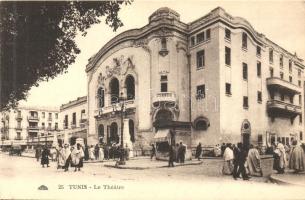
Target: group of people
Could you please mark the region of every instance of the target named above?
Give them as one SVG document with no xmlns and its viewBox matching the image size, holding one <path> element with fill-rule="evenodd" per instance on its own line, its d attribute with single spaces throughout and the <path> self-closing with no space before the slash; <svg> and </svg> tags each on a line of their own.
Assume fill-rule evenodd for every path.
<svg viewBox="0 0 305 200">
<path fill-rule="evenodd" d="M 49 167 L 49 158 L 51 158 L 54 162 L 56 159 L 57 163 L 57 169 L 64 169 L 65 173 L 68 170 L 70 166 L 75 168 L 74 172 L 75 171 L 80 171 L 80 170 L 83 166 L 84 152 L 83 147 L 78 142 L 75 146 L 71 146 L 71 148 L 69 144 L 64 144 L 63 148 L 61 144 L 57 147 L 52 147 L 51 150 L 46 146 L 45 145 L 42 149 L 39 147 L 36 148 L 35 156 L 37 160 L 41 159 L 41 164 L 44 169 L 45 166 Z M 52 152 L 54 152 L 55 149 L 56 154 Z"/>
<path fill-rule="evenodd" d="M 122 149 L 120 145 L 121 144 L 113 143 L 111 145 L 101 144 L 96 144 L 95 146 L 91 145 L 90 147 L 86 146 L 85 149 L 85 160 L 98 160 L 100 161 L 112 159 L 114 160 L 119 159 L 122 153 Z M 128 160 L 129 158 L 130 150 L 127 144 L 126 145 L 124 149 L 123 148 L 125 159 Z"/>
</svg>

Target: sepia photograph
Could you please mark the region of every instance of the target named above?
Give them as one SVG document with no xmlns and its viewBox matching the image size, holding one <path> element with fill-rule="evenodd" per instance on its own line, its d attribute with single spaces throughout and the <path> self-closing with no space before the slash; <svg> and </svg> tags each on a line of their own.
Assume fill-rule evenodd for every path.
<svg viewBox="0 0 305 200">
<path fill-rule="evenodd" d="M 305 1 L 288 1 L 280 0 L 268 1 L 154 0 L 72 1 L 0 1 L 0 199 L 153 199 L 180 200 L 191 199 L 242 200 L 246 199 L 281 200 L 305 200 L 305 61 Z"/>
</svg>

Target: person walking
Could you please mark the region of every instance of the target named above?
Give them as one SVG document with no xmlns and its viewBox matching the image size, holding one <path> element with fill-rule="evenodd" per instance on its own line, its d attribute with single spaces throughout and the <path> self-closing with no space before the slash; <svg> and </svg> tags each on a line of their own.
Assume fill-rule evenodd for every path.
<svg viewBox="0 0 305 200">
<path fill-rule="evenodd" d="M 71 151 L 69 147 L 69 144 L 65 144 L 64 146 L 64 150 L 63 150 L 65 162 L 64 169 L 66 170 L 64 170 L 65 172 L 68 171 L 69 166 L 71 162 Z"/>
<path fill-rule="evenodd" d="M 99 160 L 102 161 L 104 160 L 104 149 L 102 145 L 99 150 Z"/>
<path fill-rule="evenodd" d="M 84 160 L 87 161 L 89 160 L 89 149 L 87 145 L 85 145 L 84 154 Z"/>
<path fill-rule="evenodd" d="M 65 159 L 64 155 L 65 157 L 64 148 L 63 149 L 62 144 L 60 144 L 57 150 L 57 156 L 58 154 L 57 159 L 57 169 L 63 169 L 65 165 Z"/>
<path fill-rule="evenodd" d="M 94 152 L 95 150 L 93 145 L 91 145 L 89 149 L 89 158 L 90 160 L 94 160 L 95 157 Z"/>
<path fill-rule="evenodd" d="M 109 160 L 109 145 L 106 144 L 104 147 L 104 154 L 105 160 Z"/>
<path fill-rule="evenodd" d="M 130 150 L 127 144 L 126 143 L 125 150 L 125 159 L 128 160 L 129 160 Z"/>
<path fill-rule="evenodd" d="M 50 152 L 48 148 L 46 147 L 48 146 L 44 146 L 43 150 L 41 154 L 41 164 L 44 169 L 45 166 L 43 165 L 47 165 L 48 168 L 49 166 L 49 160 Z"/>
<path fill-rule="evenodd" d="M 246 173 L 245 164 L 247 156 L 247 152 L 244 148 L 242 143 L 238 143 L 237 146 L 233 152 L 234 154 L 234 162 L 233 177 L 236 181 L 239 177 L 241 173 L 242 175 L 243 180 L 249 180 L 250 178 Z"/>
<path fill-rule="evenodd" d="M 151 153 L 151 161 L 154 156 L 156 159 L 156 149 L 154 144 L 151 144 L 152 148 Z"/>
<path fill-rule="evenodd" d="M 198 160 L 199 162 L 201 155 L 202 151 L 202 147 L 200 141 L 197 147 L 196 146 L 196 151 L 195 158 L 199 159 Z"/>
<path fill-rule="evenodd" d="M 296 140 L 295 139 L 292 143 L 293 146 L 290 155 L 289 164 L 289 168 L 294 170 L 294 173 L 298 173 L 305 170 L 305 157 L 303 148 L 298 144 Z"/>
<path fill-rule="evenodd" d="M 96 144 L 94 150 L 94 152 L 95 160 L 99 160 L 99 156 L 100 148 L 98 144 Z"/>
<path fill-rule="evenodd" d="M 175 159 L 174 150 L 174 146 L 172 145 L 170 145 L 169 150 L 169 160 L 168 167 L 174 167 L 174 157 Z"/>
<path fill-rule="evenodd" d="M 274 161 L 273 168 L 278 172 L 276 173 L 283 174 L 285 172 L 285 168 L 287 160 L 286 158 L 286 154 L 284 146 L 282 143 L 278 143 L 277 147 L 274 151 Z"/>
<path fill-rule="evenodd" d="M 248 165 L 249 174 L 253 176 L 262 176 L 261 163 L 261 161 L 258 149 L 251 144 L 250 145 L 250 149 L 249 149 L 247 161 Z"/>
<path fill-rule="evenodd" d="M 41 156 L 41 153 L 42 151 L 39 145 L 38 145 L 35 150 L 35 157 L 37 161 L 38 163 Z"/>
<path fill-rule="evenodd" d="M 78 143 L 77 142 L 77 147 L 72 150 L 71 155 L 71 159 L 72 163 L 75 168 L 74 172 L 75 171 L 76 173 L 77 169 L 79 172 L 81 167 L 82 169 L 83 165 L 84 152 L 80 144 Z"/>
<path fill-rule="evenodd" d="M 234 156 L 231 144 L 229 142 L 226 146 L 226 150 L 225 148 L 223 156 L 224 161 L 223 170 L 222 168 L 222 173 L 225 175 L 232 175 L 234 167 L 233 163 L 234 157 Z"/>
</svg>

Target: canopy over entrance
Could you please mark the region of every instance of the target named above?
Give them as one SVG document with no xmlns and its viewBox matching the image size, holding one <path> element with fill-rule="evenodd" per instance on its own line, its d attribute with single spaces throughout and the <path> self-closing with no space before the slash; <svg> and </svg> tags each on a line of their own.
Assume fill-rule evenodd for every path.
<svg viewBox="0 0 305 200">
<path fill-rule="evenodd" d="M 170 130 L 171 129 L 160 129 L 162 130 L 158 130 L 153 139 L 156 142 L 169 142 L 171 137 Z"/>
</svg>

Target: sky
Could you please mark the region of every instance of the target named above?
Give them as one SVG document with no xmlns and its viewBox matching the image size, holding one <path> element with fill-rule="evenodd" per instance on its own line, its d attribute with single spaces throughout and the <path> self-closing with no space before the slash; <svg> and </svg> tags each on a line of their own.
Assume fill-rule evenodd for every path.
<svg viewBox="0 0 305 200">
<path fill-rule="evenodd" d="M 131 5 L 123 6 L 119 15 L 125 26 L 119 28 L 116 33 L 104 23 L 97 24 L 88 29 L 88 34 L 84 37 L 79 35 L 76 39 L 76 42 L 81 51 L 77 58 L 75 63 L 70 66 L 66 74 L 59 75 L 54 79 L 47 82 L 41 82 L 38 87 L 31 87 L 27 101 L 20 101 L 20 105 L 27 106 L 47 106 L 56 107 L 75 99 L 78 97 L 87 95 L 87 76 L 85 70 L 89 58 L 93 55 L 112 38 L 124 31 L 145 26 L 148 22 L 148 17 L 156 10 L 161 7 L 168 7 L 176 11 L 180 14 L 180 19 L 182 22 L 189 23 L 205 15 L 215 8 L 219 6 L 225 9 L 231 15 L 245 18 L 253 26 L 256 31 L 263 34 L 274 42 L 292 53 L 296 52 L 299 57 L 305 59 L 305 1 L 269 1 L 265 2 L 261 1 L 209 1 L 189 0 L 185 1 L 181 0 L 162 1 L 158 0 L 152 1 L 144 1 L 134 0 Z"/>
</svg>

